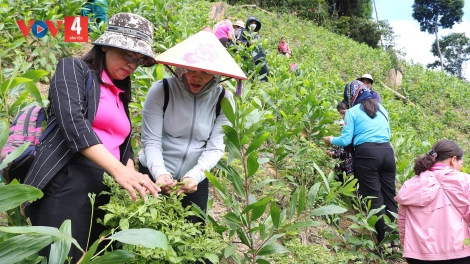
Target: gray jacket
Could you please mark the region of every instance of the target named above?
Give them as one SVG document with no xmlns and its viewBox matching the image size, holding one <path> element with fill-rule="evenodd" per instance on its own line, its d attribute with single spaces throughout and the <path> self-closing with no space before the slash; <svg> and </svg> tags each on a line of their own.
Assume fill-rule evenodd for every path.
<svg viewBox="0 0 470 264">
<path fill-rule="evenodd" d="M 139 157 L 139 161 L 148 168 L 155 181 L 161 174 L 168 174 L 177 180 L 187 176 L 193 178 L 200 182 L 205 179 L 204 171 L 212 169 L 224 154 L 225 146 L 223 139 L 224 133 L 221 125 L 231 125 L 223 112 L 217 117 L 215 111 L 217 100 L 222 88 L 216 82 L 221 78 L 215 78 L 210 82 L 197 94 L 193 94 L 187 87 L 186 81 L 173 76 L 168 79 L 170 96 L 168 104 L 163 119 L 164 90 L 162 81 L 157 82 L 152 86 L 147 95 L 143 110 L 142 135 L 143 150 Z M 233 104 L 233 97 L 231 92 L 225 91 L 225 97 Z"/>
</svg>

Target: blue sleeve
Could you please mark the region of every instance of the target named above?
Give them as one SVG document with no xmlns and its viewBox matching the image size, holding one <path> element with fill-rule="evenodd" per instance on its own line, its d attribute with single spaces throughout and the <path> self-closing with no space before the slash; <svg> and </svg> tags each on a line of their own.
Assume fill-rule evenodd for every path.
<svg viewBox="0 0 470 264">
<path fill-rule="evenodd" d="M 334 145 L 338 146 L 345 147 L 351 144 L 354 134 L 354 121 L 352 116 L 351 115 L 350 110 L 349 110 L 347 111 L 346 112 L 345 121 L 346 125 L 344 126 L 341 134 L 340 137 L 333 137 L 330 142 Z"/>
</svg>

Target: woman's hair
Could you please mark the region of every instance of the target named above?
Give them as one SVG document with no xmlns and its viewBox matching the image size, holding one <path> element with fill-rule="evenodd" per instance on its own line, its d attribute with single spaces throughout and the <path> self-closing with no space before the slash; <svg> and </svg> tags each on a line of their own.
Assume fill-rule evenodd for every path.
<svg viewBox="0 0 470 264">
<path fill-rule="evenodd" d="M 342 110 L 348 110 L 348 105 L 343 101 L 339 103 L 338 102 L 337 109 L 338 112 Z"/>
<path fill-rule="evenodd" d="M 102 49 L 102 45 L 95 45 L 89 52 L 82 57 L 82 60 L 86 62 L 89 68 L 95 71 L 98 78 L 100 84 L 104 84 L 101 74 L 102 74 L 102 71 L 106 69 L 106 53 Z M 129 76 L 122 80 L 114 80 L 113 83 L 114 85 L 124 91 L 124 93 L 120 93 L 120 98 L 124 104 L 128 104 L 131 100 L 131 80 Z"/>
<path fill-rule="evenodd" d="M 359 102 L 361 106 L 361 109 L 371 118 L 375 118 L 377 112 L 379 108 L 378 104 L 376 100 L 371 98 L 366 98 L 368 99 L 364 99 Z"/>
<path fill-rule="evenodd" d="M 449 158 L 456 156 L 459 161 L 463 158 L 464 153 L 458 144 L 453 141 L 449 140 L 441 140 L 435 144 L 429 152 L 423 156 L 418 157 L 415 161 L 414 169 L 416 176 L 423 172 L 429 170 L 436 162 L 443 161 Z"/>
</svg>

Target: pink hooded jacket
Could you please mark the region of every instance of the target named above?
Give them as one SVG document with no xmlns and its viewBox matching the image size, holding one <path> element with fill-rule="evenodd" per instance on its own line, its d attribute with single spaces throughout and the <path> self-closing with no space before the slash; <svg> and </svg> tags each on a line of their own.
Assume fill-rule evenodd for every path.
<svg viewBox="0 0 470 264">
<path fill-rule="evenodd" d="M 400 204 L 398 222 L 400 240 L 404 250 L 403 257 L 424 260 L 443 260 L 463 258 L 470 256 L 470 247 L 464 245 L 463 240 L 470 237 L 468 223 L 470 223 L 470 175 L 455 170 L 442 164 L 436 163 L 431 169 L 420 174 L 405 182 L 395 199 Z M 446 191 L 442 190 L 441 185 Z"/>
</svg>

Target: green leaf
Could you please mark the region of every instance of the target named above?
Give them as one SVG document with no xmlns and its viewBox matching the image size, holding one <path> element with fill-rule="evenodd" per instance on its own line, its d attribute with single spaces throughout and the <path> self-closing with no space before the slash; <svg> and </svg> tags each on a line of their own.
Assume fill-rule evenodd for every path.
<svg viewBox="0 0 470 264">
<path fill-rule="evenodd" d="M 246 197 L 245 189 L 243 184 L 242 179 L 239 174 L 235 169 L 231 168 L 229 170 L 228 178 L 232 183 L 237 194 L 244 198 Z"/>
<path fill-rule="evenodd" d="M 270 262 L 264 259 L 260 258 L 259 257 L 256 261 L 256 263 L 261 264 L 270 264 Z"/>
<path fill-rule="evenodd" d="M 265 132 L 258 137 L 252 141 L 251 145 L 247 148 L 245 155 L 249 155 L 252 152 L 258 149 L 266 140 L 269 137 L 270 133 L 271 132 Z"/>
<path fill-rule="evenodd" d="M 3 57 L 5 57 L 3 56 L 9 52 L 7 51 L 14 50 L 18 47 L 20 46 L 26 41 L 25 38 L 22 37 L 16 40 L 15 41 L 15 42 L 10 45 L 4 50 L 3 51 L 0 56 Z"/>
<path fill-rule="evenodd" d="M 28 100 L 29 95 L 29 91 L 25 91 L 19 96 L 17 98 L 15 102 L 11 104 L 9 108 L 8 109 L 8 115 L 11 116 L 15 116 L 19 109 L 18 108 Z"/>
<path fill-rule="evenodd" d="M 239 216 L 238 217 L 235 213 L 231 212 L 230 212 L 224 215 L 225 220 L 226 219 L 233 223 L 238 224 L 242 223 L 241 222 L 241 220 Z"/>
<path fill-rule="evenodd" d="M 322 216 L 326 215 L 339 214 L 343 213 L 347 211 L 348 210 L 340 206 L 334 205 L 326 205 L 328 206 L 323 206 L 312 211 L 313 212 L 309 215 L 312 216 Z"/>
<path fill-rule="evenodd" d="M 275 179 L 268 179 L 266 180 L 265 180 L 259 183 L 252 188 L 253 191 L 255 191 L 263 187 L 267 184 L 272 182 L 279 181 Z"/>
<path fill-rule="evenodd" d="M 21 84 L 29 82 L 32 83 L 31 79 L 19 77 L 16 77 L 5 80 L 0 86 L 0 90 L 2 94 L 5 94 L 8 90 L 12 89 Z"/>
<path fill-rule="evenodd" d="M 14 160 L 22 154 L 30 144 L 30 142 L 25 142 L 8 155 L 0 164 L 0 170 L 2 170 L 8 166 L 8 164 Z"/>
<path fill-rule="evenodd" d="M 205 173 L 206 177 L 209 181 L 217 190 L 225 195 L 227 195 L 224 190 L 224 189 L 220 183 L 219 183 L 217 179 L 211 172 L 207 171 L 205 171 Z M 225 197 L 221 197 L 224 199 L 225 199 Z"/>
<path fill-rule="evenodd" d="M 313 226 L 318 226 L 322 224 L 322 223 L 318 221 L 306 220 L 307 221 L 296 222 L 293 224 L 289 225 L 286 227 L 285 228 L 286 231 L 291 230 L 297 230 L 303 228 L 307 228 Z"/>
<path fill-rule="evenodd" d="M 302 212 L 305 207 L 306 201 L 306 191 L 304 186 L 300 187 L 300 191 L 299 195 L 297 211 L 297 217 L 299 217 L 300 216 Z"/>
<path fill-rule="evenodd" d="M 236 131 L 232 127 L 225 125 L 223 125 L 222 128 L 223 129 L 225 134 L 229 141 L 233 143 L 239 153 L 240 149 L 240 144 L 238 135 Z"/>
<path fill-rule="evenodd" d="M 118 264 L 122 263 L 123 264 L 128 263 L 135 259 L 135 257 L 134 253 L 124 250 L 115 250 L 102 256 L 97 257 L 90 262 L 90 263 L 95 264 Z"/>
<path fill-rule="evenodd" d="M 58 238 L 63 239 L 72 243 L 79 249 L 82 250 L 82 249 L 76 240 L 72 237 L 62 232 L 58 229 L 54 227 L 42 226 L 10 226 L 8 227 L 4 226 L 0 226 L 0 231 L 16 234 L 27 234 L 36 235 L 49 236 L 53 238 L 54 240 Z M 0 189 L 0 193 L 3 191 Z M 6 187 L 11 186 L 10 184 Z"/>
<path fill-rule="evenodd" d="M 34 201 L 42 197 L 43 193 L 38 189 L 34 187 L 28 185 L 20 184 L 12 184 L 8 185 L 0 185 L 0 213 L 17 207 L 27 201 Z"/>
<path fill-rule="evenodd" d="M 216 254 L 212 253 L 205 253 L 204 256 L 204 258 L 208 260 L 212 263 L 219 263 L 219 258 Z"/>
<path fill-rule="evenodd" d="M 470 246 L 470 238 L 465 238 L 467 239 L 463 239 L 465 240 L 463 241 L 466 246 Z"/>
<path fill-rule="evenodd" d="M 157 80 L 162 80 L 164 78 L 163 74 L 164 70 L 164 66 L 162 64 L 158 64 L 155 68 L 155 71 Z"/>
<path fill-rule="evenodd" d="M 30 94 L 40 106 L 44 106 L 43 103 L 41 95 L 35 83 L 31 82 L 26 82 L 25 85 L 26 89 L 28 90 Z"/>
<path fill-rule="evenodd" d="M 8 138 L 9 134 L 9 123 L 7 119 L 0 119 L 0 149 L 3 149 L 4 145 Z M 4 212 L 2 211 L 0 211 L 0 212 Z"/>
<path fill-rule="evenodd" d="M 272 198 L 273 197 L 269 196 L 262 199 L 247 206 L 242 212 L 242 214 L 245 214 L 251 210 L 259 206 L 266 205 Z"/>
<path fill-rule="evenodd" d="M 223 98 L 221 102 L 221 107 L 224 113 L 227 118 L 231 123 L 233 125 L 235 125 L 235 117 L 234 110 L 231 103 L 230 102 L 227 98 Z"/>
<path fill-rule="evenodd" d="M 47 71 L 41 70 L 31 70 L 21 75 L 21 77 L 30 79 L 34 82 L 38 82 L 40 78 L 47 75 L 48 73 Z"/>
<path fill-rule="evenodd" d="M 97 249 L 100 242 L 100 239 L 97 239 L 83 256 L 81 259 L 81 260 L 80 264 L 88 264 L 91 259 L 96 252 Z"/>
<path fill-rule="evenodd" d="M 136 245 L 141 245 L 141 246 L 153 249 L 155 248 L 159 248 L 167 250 L 168 244 L 166 236 L 161 232 L 153 229 L 145 228 L 139 229 L 129 229 L 118 232 L 106 238 L 109 239 L 116 240 L 122 243 Z"/>
<path fill-rule="evenodd" d="M 315 205 L 316 197 L 318 193 L 319 189 L 321 185 L 321 183 L 315 183 L 310 189 L 308 193 L 308 198 L 310 207 L 314 207 Z"/>
<path fill-rule="evenodd" d="M 330 189 L 328 181 L 325 175 L 321 169 L 320 169 L 316 163 L 312 161 L 313 166 L 320 174 L 321 175 L 328 193 L 330 192 Z"/>
<path fill-rule="evenodd" d="M 273 201 L 272 203 L 271 201 L 270 211 L 271 219 L 273 223 L 273 225 L 277 228 L 279 228 L 280 220 L 280 211 L 276 204 L 277 203 Z"/>
<path fill-rule="evenodd" d="M 263 215 L 266 209 L 267 203 L 263 203 L 265 204 L 261 204 L 253 208 L 251 216 L 251 221 L 254 221 Z M 260 201 L 262 201 L 261 199 Z"/>
<path fill-rule="evenodd" d="M 49 263 L 64 263 L 68 254 L 70 250 L 71 244 L 71 242 L 64 239 L 58 239 L 58 240 L 54 242 L 51 246 L 51 248 L 49 258 Z M 71 220 L 65 220 L 62 224 L 59 229 L 59 231 L 71 237 Z"/>
<path fill-rule="evenodd" d="M 289 253 L 289 250 L 283 246 L 276 243 L 272 243 L 266 245 L 260 249 L 257 255 L 261 256 L 265 256 L 275 254 Z"/>
<path fill-rule="evenodd" d="M 16 263 L 21 261 L 27 257 L 39 251 L 44 248 L 48 245 L 53 241 L 52 237 L 46 235 L 38 236 L 40 235 L 23 234 L 21 235 L 15 236 L 1 243 L 0 244 L 0 263 Z"/>
<path fill-rule="evenodd" d="M 294 193 L 292 195 L 290 203 L 289 218 L 292 218 L 295 212 L 296 207 L 298 200 L 298 196 L 299 192 L 297 188 Z"/>
<path fill-rule="evenodd" d="M 259 168 L 258 157 L 258 152 L 255 151 L 250 154 L 247 159 L 247 167 L 248 173 L 247 177 L 251 177 L 252 176 L 257 172 Z"/>
<path fill-rule="evenodd" d="M 244 245 L 250 246 L 250 244 L 244 232 L 241 228 L 237 228 L 236 231 L 236 232 L 239 237 L 241 241 Z"/>
</svg>

